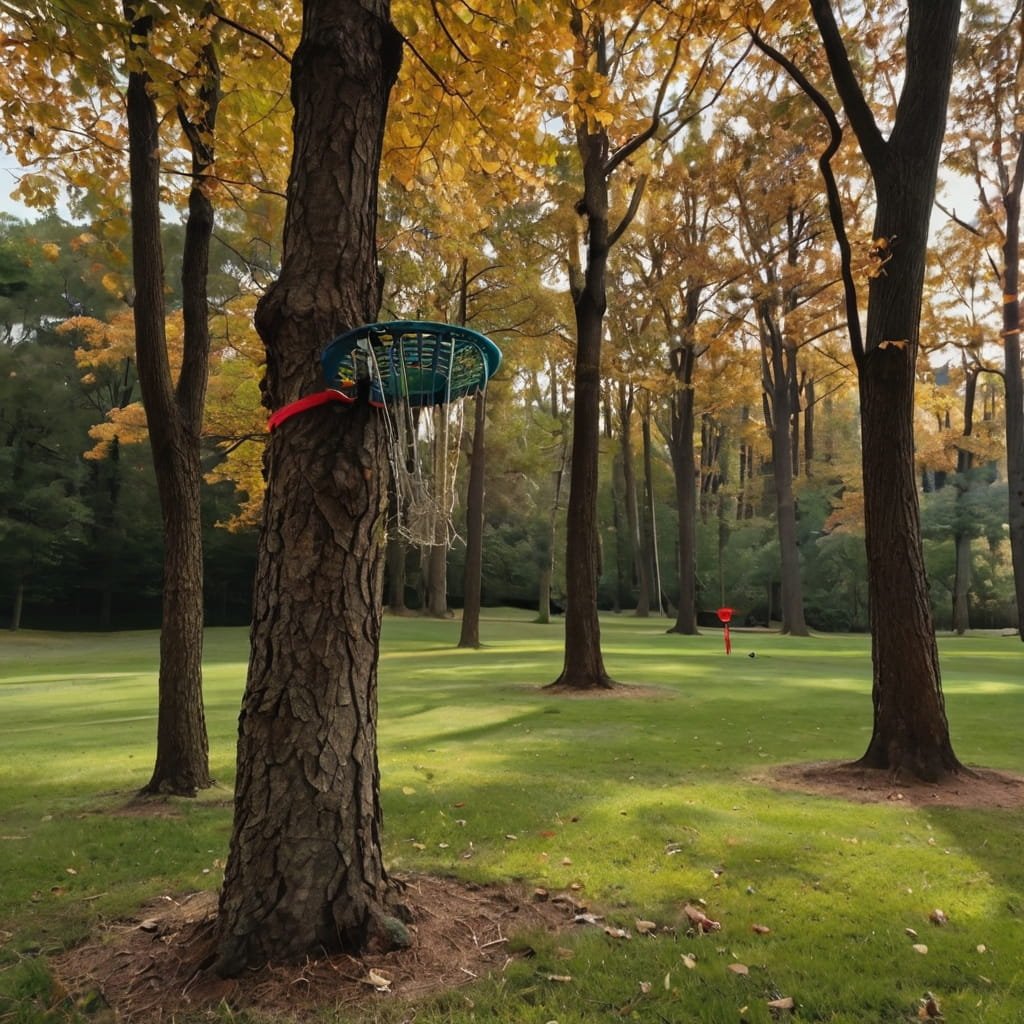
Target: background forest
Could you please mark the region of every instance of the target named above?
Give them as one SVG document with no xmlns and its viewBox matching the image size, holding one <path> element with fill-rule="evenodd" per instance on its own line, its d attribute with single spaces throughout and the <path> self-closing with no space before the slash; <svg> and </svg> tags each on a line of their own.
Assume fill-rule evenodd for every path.
<svg viewBox="0 0 1024 1024">
<path fill-rule="evenodd" d="M 482 28 L 456 5 L 441 5 L 439 17 L 396 2 L 393 18 L 408 43 L 385 137 L 378 243 L 385 284 L 380 318 L 462 321 L 498 342 L 506 359 L 487 392 L 482 602 L 536 608 L 563 594 L 575 345 L 571 288 L 585 270 L 578 210 L 585 169 L 564 106 L 590 94 L 593 125 L 625 139 L 650 117 L 651 132 L 608 181 L 612 221 L 623 226 L 609 255 L 601 373 L 600 468 L 601 608 L 672 616 L 680 595 L 680 519 L 695 526 L 697 607 L 733 606 L 747 624 L 779 620 L 782 573 L 796 566 L 806 625 L 823 631 L 868 629 L 857 383 L 847 340 L 839 264 L 817 161 L 828 136 L 812 104 L 782 69 L 733 28 L 694 23 L 686 35 L 652 32 L 639 47 L 616 49 L 616 64 L 565 79 L 553 55 L 539 54 L 514 91 L 495 87 L 503 72 Z M 5 142 L 22 167 L 15 195 L 42 215 L 0 221 L 0 617 L 14 628 L 119 629 L 160 624 L 162 522 L 137 374 L 123 95 L 110 71 L 102 24 L 75 38 L 3 15 L 11 58 L 0 75 Z M 1005 371 L 1004 356 L 1003 283 L 1021 188 L 1024 77 L 1019 4 L 967 3 L 933 234 L 918 371 L 916 445 L 926 560 L 936 625 L 960 630 L 1016 625 L 1008 526 Z M 220 87 L 214 163 L 211 105 L 191 92 L 203 54 L 188 41 L 203 17 L 184 4 L 164 28 L 167 109 L 162 184 L 166 331 L 173 372 L 183 359 L 185 215 L 198 152 L 209 150 L 202 187 L 217 210 L 207 278 L 211 359 L 202 438 L 206 622 L 215 626 L 249 621 L 267 410 L 261 406 L 262 347 L 251 324 L 256 301 L 278 272 L 289 137 L 288 58 L 298 28 L 291 7 L 262 12 L 225 3 L 215 33 Z M 435 550 L 391 542 L 386 590 L 390 610 L 443 614 L 462 605 L 467 465 L 475 434 L 471 402 L 447 439 L 461 464 L 453 498 L 458 539 L 442 565 Z M 870 237 L 871 191 L 845 145 L 835 157 L 859 279 L 885 273 L 887 240 Z M 884 55 L 900 24 L 860 8 L 842 27 L 879 105 L 896 88 Z M 692 463 L 678 434 L 684 395 L 692 418 Z M 795 548 L 778 529 L 786 509 L 795 510 Z M 659 93 L 660 67 L 682 71 Z M 508 70 L 525 58 L 508 46 Z"/>
</svg>

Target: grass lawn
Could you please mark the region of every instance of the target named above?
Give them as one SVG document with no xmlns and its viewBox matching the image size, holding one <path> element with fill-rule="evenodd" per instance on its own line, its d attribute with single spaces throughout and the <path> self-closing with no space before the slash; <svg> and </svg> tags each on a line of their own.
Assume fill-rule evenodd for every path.
<svg viewBox="0 0 1024 1024">
<path fill-rule="evenodd" d="M 456 650 L 458 623 L 387 619 L 382 646 L 379 730 L 387 863 L 393 872 L 428 872 L 479 882 L 517 880 L 555 892 L 574 884 L 596 913 L 633 934 L 627 941 L 586 926 L 556 937 L 530 936 L 536 957 L 512 963 L 500 978 L 479 982 L 412 1009 L 387 996 L 358 1011 L 325 1010 L 323 1021 L 579 1024 L 600 1021 L 763 1023 L 774 1019 L 767 1001 L 788 995 L 796 1001 L 793 1021 L 839 1024 L 893 1024 L 918 1020 L 925 992 L 933 993 L 947 1021 L 961 1024 L 1020 1024 L 1024 1019 L 1024 820 L 1021 811 L 859 803 L 780 790 L 754 780 L 773 764 L 859 757 L 870 736 L 870 651 L 867 637 L 833 636 L 803 640 L 735 631 L 733 655 L 726 658 L 717 629 L 695 639 L 665 635 L 666 621 L 609 616 L 602 621 L 606 666 L 618 680 L 655 688 L 654 695 L 603 700 L 557 698 L 537 692 L 561 667 L 561 627 L 534 625 L 526 613 L 491 611 L 482 622 L 483 651 Z M 247 631 L 215 628 L 205 640 L 205 694 L 215 788 L 194 800 L 172 800 L 167 815 L 122 813 L 129 796 L 149 779 L 154 752 L 157 634 L 149 632 L 93 635 L 22 633 L 0 635 L 0 1024 L 91 1019 L 88 1011 L 51 991 L 45 958 L 87 937 L 99 922 L 126 916 L 155 896 L 217 887 L 229 837 L 236 719 L 245 675 Z M 945 694 L 955 750 L 966 763 L 1023 773 L 1024 652 L 1018 639 L 979 635 L 940 639 Z M 700 938 L 686 935 L 683 905 L 700 899 L 723 930 Z M 177 1020 L 264 1021 L 226 1010 Z M 636 933 L 637 918 L 676 928 L 652 938 Z M 938 907 L 949 917 L 943 928 L 928 921 Z"/>
</svg>

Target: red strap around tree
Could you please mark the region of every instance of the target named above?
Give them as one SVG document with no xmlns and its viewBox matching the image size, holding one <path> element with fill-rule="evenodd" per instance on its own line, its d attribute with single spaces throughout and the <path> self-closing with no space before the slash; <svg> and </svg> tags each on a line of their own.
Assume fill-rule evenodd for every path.
<svg viewBox="0 0 1024 1024">
<path fill-rule="evenodd" d="M 354 399 L 338 391 L 331 389 L 309 395 L 292 402 L 273 413 L 268 420 L 268 427 L 272 431 L 284 421 L 297 414 L 321 405 L 336 401 L 346 404 L 352 404 Z"/>
</svg>

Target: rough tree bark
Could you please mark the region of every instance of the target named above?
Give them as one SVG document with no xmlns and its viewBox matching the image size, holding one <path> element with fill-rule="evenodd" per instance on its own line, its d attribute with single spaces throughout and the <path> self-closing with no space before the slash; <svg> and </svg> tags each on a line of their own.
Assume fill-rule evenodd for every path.
<svg viewBox="0 0 1024 1024">
<path fill-rule="evenodd" d="M 164 549 L 163 599 L 160 650 L 157 752 L 153 774 L 142 792 L 192 795 L 211 784 L 202 691 L 203 603 L 200 436 L 209 365 L 206 286 L 213 209 L 201 185 L 214 157 L 210 148 L 217 104 L 217 68 L 212 46 L 206 47 L 204 86 L 200 101 L 205 109 L 198 124 L 181 117 L 193 154 L 193 186 L 190 193 L 183 266 L 185 336 L 183 363 L 176 386 L 172 380 L 165 333 L 164 268 L 160 226 L 160 148 L 158 111 L 149 90 L 150 80 L 142 59 L 153 20 L 126 3 L 125 12 L 131 26 L 135 61 L 128 78 L 126 115 L 128 124 L 136 359 L 161 508 Z"/>
<path fill-rule="evenodd" d="M 349 408 L 321 407 L 290 418 L 272 433 L 267 454 L 267 490 L 259 546 L 250 664 L 240 720 L 234 825 L 220 905 L 217 971 L 227 976 L 273 959 L 296 961 L 325 949 L 355 952 L 392 947 L 408 939 L 392 908 L 392 888 L 383 865 L 376 738 L 377 666 L 381 612 L 387 466 L 383 423 L 363 397 Z M 276 409 L 321 386 L 318 357 L 322 344 L 347 327 L 376 319 L 381 291 L 375 248 L 378 170 L 389 95 L 401 61 L 401 40 L 391 24 L 388 0 L 305 0 L 301 40 L 292 67 L 294 153 L 289 183 L 281 276 L 259 304 L 256 323 L 267 349 L 266 403 Z"/>
</svg>

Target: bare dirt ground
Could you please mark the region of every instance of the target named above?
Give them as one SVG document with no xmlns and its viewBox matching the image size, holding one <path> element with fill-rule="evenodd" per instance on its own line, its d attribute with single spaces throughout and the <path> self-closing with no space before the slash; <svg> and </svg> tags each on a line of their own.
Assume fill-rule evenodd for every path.
<svg viewBox="0 0 1024 1024">
<path fill-rule="evenodd" d="M 917 806 L 940 806 L 983 809 L 1024 809 L 1024 776 L 973 767 L 963 774 L 935 784 L 904 778 L 894 778 L 889 771 L 865 768 L 856 764 L 837 762 L 817 762 L 777 766 L 753 778 L 755 782 L 780 788 L 833 797 L 859 803 L 902 802 Z"/>
<path fill-rule="evenodd" d="M 90 941 L 51 962 L 64 993 L 93 1012 L 106 1010 L 124 1024 L 168 1024 L 187 1011 L 198 1015 L 225 1002 L 231 1009 L 254 1008 L 282 1019 L 301 1019 L 317 1008 L 337 1006 L 369 1013 L 375 1000 L 396 997 L 412 1001 L 461 987 L 484 975 L 500 973 L 514 957 L 530 956 L 529 946 L 510 944 L 510 936 L 539 931 L 554 932 L 573 928 L 573 916 L 585 908 L 577 893 L 548 895 L 510 887 L 483 887 L 438 877 L 405 877 L 403 900 L 413 913 L 412 949 L 360 959 L 340 955 L 311 960 L 297 967 L 270 966 L 233 980 L 219 980 L 204 969 L 212 953 L 217 894 L 206 892 L 180 897 L 163 896 L 142 908 L 133 919 L 109 924 Z M 980 768 L 939 785 L 893 779 L 889 773 L 836 762 L 778 766 L 755 777 L 757 784 L 865 803 L 901 801 L 911 805 L 1007 810 L 1024 808 L 1024 777 Z M 151 813 L 160 813 L 160 804 L 152 804 Z"/>
<path fill-rule="evenodd" d="M 512 887 L 483 887 L 432 876 L 403 877 L 403 901 L 413 913 L 411 949 L 358 959 L 347 956 L 325 956 L 297 966 L 270 966 L 233 980 L 220 980 L 204 969 L 212 954 L 217 895 L 208 891 L 177 898 L 162 897 L 143 907 L 133 919 L 108 925 L 90 941 L 50 962 L 62 990 L 93 1013 L 109 1010 L 123 1024 L 157 1024 L 174 1021 L 187 1011 L 202 1019 L 202 1010 L 212 1011 L 223 1002 L 233 1009 L 258 1008 L 261 1013 L 290 1020 L 304 1018 L 315 1008 L 339 1007 L 371 1009 L 375 1000 L 399 998 L 410 1001 L 461 987 L 487 974 L 500 973 L 513 958 L 529 956 L 533 952 L 520 941 L 512 948 L 510 936 L 569 928 L 582 903 L 573 895 L 554 895 L 549 898 Z"/>
</svg>

